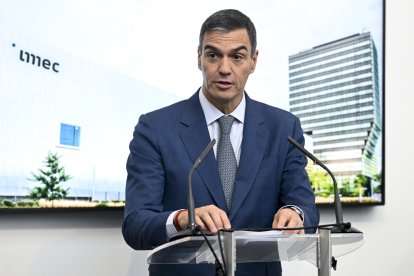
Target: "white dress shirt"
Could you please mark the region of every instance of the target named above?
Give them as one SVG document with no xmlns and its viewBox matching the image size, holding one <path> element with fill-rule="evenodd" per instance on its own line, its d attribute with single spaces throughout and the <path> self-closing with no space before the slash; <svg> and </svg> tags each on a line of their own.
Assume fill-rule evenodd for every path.
<svg viewBox="0 0 414 276">
<path fill-rule="evenodd" d="M 242 100 L 235 110 L 227 115 L 232 115 L 235 119 L 232 126 L 230 134 L 230 138 L 233 148 L 237 162 L 239 165 L 240 158 L 242 138 L 243 138 L 243 128 L 245 113 L 246 101 L 243 93 Z M 217 155 L 217 147 L 220 136 L 220 128 L 219 124 L 217 120 L 221 117 L 225 115 L 212 104 L 211 104 L 200 90 L 199 95 L 200 102 L 204 113 L 207 125 L 208 130 L 210 135 L 210 140 L 216 139 L 217 142 L 214 146 L 214 151 L 216 157 Z"/>
</svg>

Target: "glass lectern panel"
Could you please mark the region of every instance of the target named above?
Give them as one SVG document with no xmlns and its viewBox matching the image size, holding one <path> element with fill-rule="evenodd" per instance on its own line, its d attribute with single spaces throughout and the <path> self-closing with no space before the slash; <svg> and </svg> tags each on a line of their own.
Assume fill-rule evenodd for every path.
<svg viewBox="0 0 414 276">
<path fill-rule="evenodd" d="M 297 234 L 289 235 L 277 233 L 273 231 L 264 232 L 242 231 L 235 231 L 234 235 L 236 243 L 236 263 L 253 262 L 294 261 L 300 261 L 305 260 L 317 265 L 319 238 L 319 234 L 311 234 L 299 235 Z M 179 239 L 161 246 L 151 251 L 146 261 L 151 264 L 204 263 L 215 263 L 215 259 L 208 245 L 202 236 L 193 236 Z M 341 233 L 331 235 L 332 251 L 332 256 L 339 257 L 355 250 L 362 246 L 363 242 L 363 233 Z M 217 236 L 207 236 L 208 239 L 218 257 L 221 258 Z"/>
</svg>

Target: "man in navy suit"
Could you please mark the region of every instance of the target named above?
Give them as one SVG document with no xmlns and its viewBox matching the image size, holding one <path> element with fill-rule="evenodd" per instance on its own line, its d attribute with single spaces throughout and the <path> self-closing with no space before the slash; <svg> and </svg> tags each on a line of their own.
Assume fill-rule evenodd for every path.
<svg viewBox="0 0 414 276">
<path fill-rule="evenodd" d="M 203 76 L 203 86 L 189 99 L 141 116 L 134 132 L 127 164 L 127 173 L 125 217 L 122 230 L 126 242 L 134 249 L 148 250 L 167 242 L 170 237 L 188 225 L 187 200 L 187 176 L 190 169 L 205 147 L 213 139 L 220 140 L 220 128 L 217 120 L 223 116 L 231 116 L 235 118 L 230 131 L 231 146 L 237 163 L 237 169 L 230 204 L 226 199 L 217 162 L 217 145 L 206 157 L 193 176 L 193 187 L 196 222 L 202 229 L 215 233 L 220 229 L 299 227 L 317 225 L 319 221 L 319 214 L 314 204 L 315 200 L 305 169 L 307 158 L 289 143 L 287 137 L 291 136 L 299 142 L 304 143 L 303 133 L 298 118 L 288 112 L 252 100 L 244 90 L 249 75 L 255 71 L 258 55 L 255 26 L 247 16 L 236 10 L 221 10 L 212 15 L 202 24 L 198 53 L 198 66 Z M 215 267 L 210 264 L 164 265 L 149 266 L 150 275 L 215 275 Z M 281 275 L 280 262 L 267 263 L 249 263 L 237 264 L 236 275 Z M 290 230 L 285 233 L 304 233 L 304 230 Z"/>
</svg>

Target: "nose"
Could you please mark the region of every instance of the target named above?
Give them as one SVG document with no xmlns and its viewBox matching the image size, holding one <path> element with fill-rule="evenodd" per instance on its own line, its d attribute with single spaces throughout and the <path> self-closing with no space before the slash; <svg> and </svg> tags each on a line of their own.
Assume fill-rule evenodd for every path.
<svg viewBox="0 0 414 276">
<path fill-rule="evenodd" d="M 219 73 L 222 75 L 227 75 L 231 74 L 231 66 L 229 58 L 225 57 L 221 59 L 221 61 L 219 65 Z"/>
</svg>

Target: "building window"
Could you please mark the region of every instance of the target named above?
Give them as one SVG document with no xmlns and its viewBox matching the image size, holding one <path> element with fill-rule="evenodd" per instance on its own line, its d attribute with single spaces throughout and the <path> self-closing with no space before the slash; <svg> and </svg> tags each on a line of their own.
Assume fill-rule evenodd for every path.
<svg viewBox="0 0 414 276">
<path fill-rule="evenodd" d="M 72 125 L 61 123 L 60 132 L 60 144 L 63 145 L 68 146 L 79 147 L 80 145 L 80 128 L 81 127 Z"/>
</svg>

